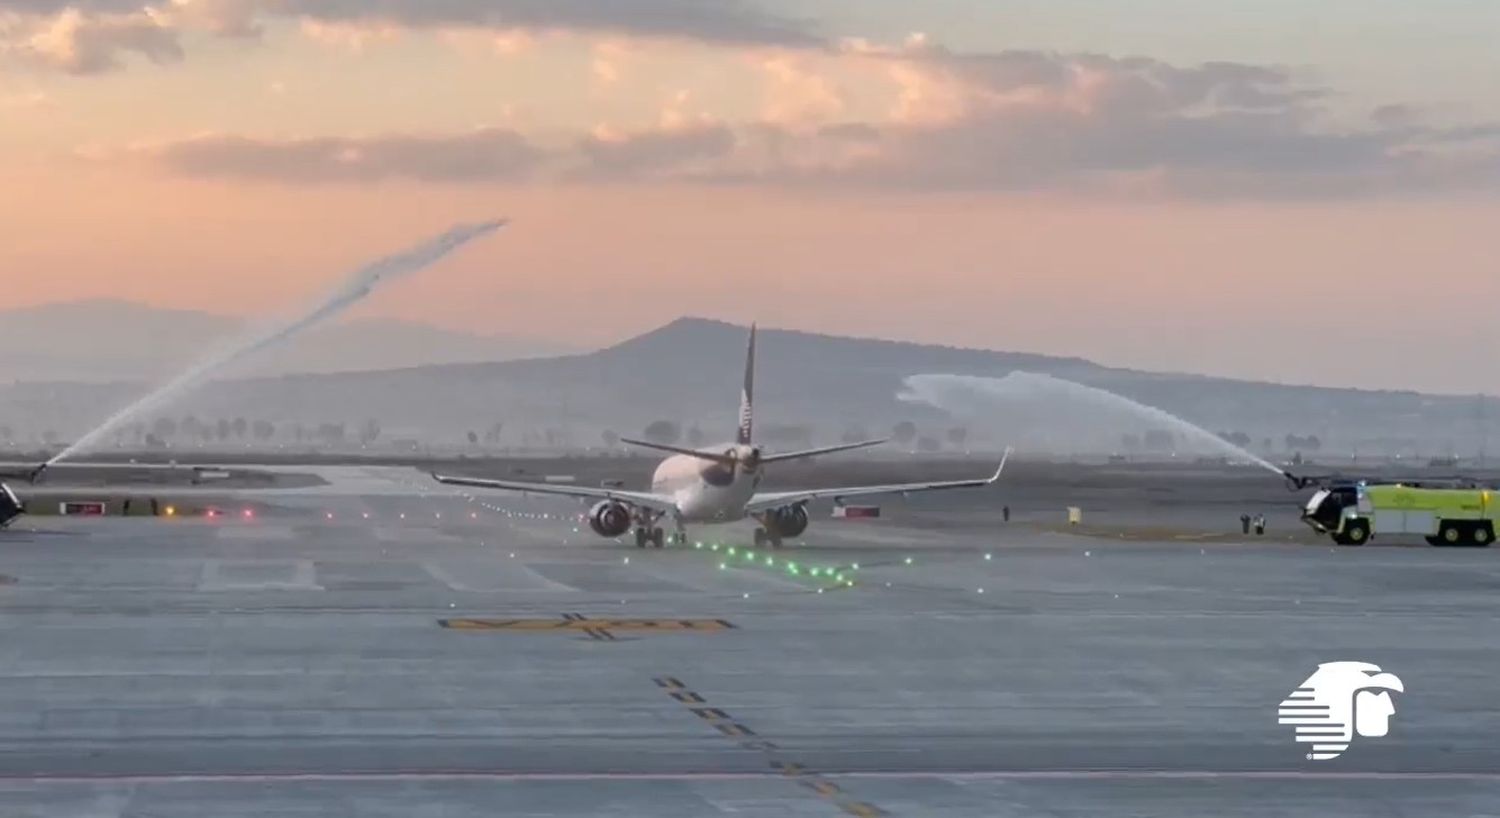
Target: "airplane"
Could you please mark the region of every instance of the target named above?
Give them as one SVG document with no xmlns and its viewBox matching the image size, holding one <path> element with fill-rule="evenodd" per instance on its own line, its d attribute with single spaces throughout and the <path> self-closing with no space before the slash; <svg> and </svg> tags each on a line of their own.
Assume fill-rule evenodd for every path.
<svg viewBox="0 0 1500 818">
<path fill-rule="evenodd" d="M 623 535 L 633 527 L 636 547 L 663 547 L 665 535 L 658 523 L 669 518 L 675 527 L 673 542 L 686 542 L 686 523 L 722 524 L 750 518 L 760 523 L 755 532 L 755 545 L 781 548 L 785 539 L 799 537 L 810 524 L 806 506 L 813 500 L 883 494 L 898 494 L 989 486 L 999 479 L 1011 450 L 1007 449 L 996 471 L 988 477 L 969 480 L 844 487 L 776 492 L 758 492 L 767 465 L 882 444 L 885 440 L 871 440 L 783 453 L 767 453 L 753 443 L 753 392 L 756 330 L 753 324 L 749 334 L 737 434 L 734 442 L 702 448 L 686 448 L 625 438 L 624 443 L 672 454 L 656 467 L 649 492 L 450 476 L 432 473 L 432 477 L 441 484 L 536 494 L 555 495 L 598 500 L 585 516 L 590 527 L 598 535 L 612 539 Z"/>
</svg>

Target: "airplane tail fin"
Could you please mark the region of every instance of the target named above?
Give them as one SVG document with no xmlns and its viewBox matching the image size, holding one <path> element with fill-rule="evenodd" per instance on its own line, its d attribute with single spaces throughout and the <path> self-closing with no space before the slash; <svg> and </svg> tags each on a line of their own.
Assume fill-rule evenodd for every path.
<svg viewBox="0 0 1500 818">
<path fill-rule="evenodd" d="M 755 359 L 756 327 L 752 322 L 749 335 L 739 415 L 739 423 L 735 443 L 743 445 L 751 445 L 753 438 L 753 394 Z"/>
</svg>

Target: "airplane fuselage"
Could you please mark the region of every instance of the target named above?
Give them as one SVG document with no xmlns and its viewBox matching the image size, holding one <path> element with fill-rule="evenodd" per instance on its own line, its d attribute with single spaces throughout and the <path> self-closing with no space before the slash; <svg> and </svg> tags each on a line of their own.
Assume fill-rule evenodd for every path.
<svg viewBox="0 0 1500 818">
<path fill-rule="evenodd" d="M 724 444 L 699 450 L 708 453 L 733 455 L 734 465 L 715 462 L 687 455 L 675 455 L 662 461 L 653 473 L 652 492 L 673 497 L 680 520 L 686 523 L 724 523 L 744 519 L 746 506 L 762 480 L 762 470 L 753 462 L 757 456 L 753 447 L 736 444 Z"/>
</svg>

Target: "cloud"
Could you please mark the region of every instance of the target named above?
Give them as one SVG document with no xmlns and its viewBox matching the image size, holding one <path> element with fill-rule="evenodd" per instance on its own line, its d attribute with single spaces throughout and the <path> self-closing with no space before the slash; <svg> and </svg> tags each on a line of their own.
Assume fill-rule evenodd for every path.
<svg viewBox="0 0 1500 818">
<path fill-rule="evenodd" d="M 599 132 L 583 138 L 575 145 L 576 155 L 569 172 L 571 178 L 594 180 L 670 176 L 690 176 L 711 171 L 720 163 L 732 156 L 736 146 L 736 133 L 726 124 L 706 122 L 672 126 L 626 133 Z"/>
<path fill-rule="evenodd" d="M 368 183 L 389 180 L 411 180 L 434 183 L 515 182 L 529 178 L 542 166 L 548 155 L 520 134 L 508 129 L 484 129 L 464 134 L 439 136 L 399 135 L 362 138 L 322 138 L 263 140 L 232 136 L 212 135 L 132 149 L 131 154 L 145 157 L 177 173 L 198 178 L 246 178 L 296 184 L 323 183 Z"/>
<path fill-rule="evenodd" d="M 24 17 L 0 18 L 0 55 L 8 54 L 34 64 L 76 74 L 98 73 L 118 67 L 124 54 L 134 53 L 156 63 L 167 63 L 181 60 L 184 54 L 174 30 L 152 15 L 142 11 L 89 13 L 74 7 L 64 9 L 51 18 L 33 19 Z"/>
<path fill-rule="evenodd" d="M 262 0 L 267 12 L 282 16 L 302 17 L 329 23 L 384 23 L 410 28 L 487 28 L 669 38 L 730 45 L 772 45 L 810 47 L 824 42 L 809 22 L 776 15 L 747 0 L 632 0 L 628 2 L 607 2 L 603 0 Z"/>
<path fill-rule="evenodd" d="M 680 91 L 660 109 L 654 127 L 602 128 L 539 147 L 516 130 L 500 129 L 450 135 L 285 141 L 224 137 L 165 145 L 153 156 L 173 170 L 186 175 L 260 178 L 284 182 L 363 182 L 396 177 L 448 183 L 512 182 L 529 179 L 670 181 L 846 190 L 943 191 L 1074 191 L 1182 197 L 1294 198 L 1366 196 L 1460 189 L 1500 191 L 1500 124 L 1480 122 L 1457 128 L 1426 125 L 1422 111 L 1400 104 L 1383 106 L 1361 117 L 1334 113 L 1329 103 L 1335 92 L 1281 67 L 1222 62 L 1180 66 L 1149 58 L 1029 51 L 959 54 L 917 36 L 891 48 L 852 40 L 825 51 L 751 53 L 767 85 L 763 111 L 751 120 L 727 121 L 695 109 L 692 96 Z M 846 82 L 860 80 L 862 100 L 851 104 Z"/>
<path fill-rule="evenodd" d="M 774 14 L 749 0 L 631 0 L 625 3 L 602 0 L 0 0 L 0 52 L 29 57 L 35 63 L 75 73 L 93 73 L 121 66 L 120 55 L 131 51 L 157 63 L 183 59 L 180 35 L 191 31 L 226 37 L 257 37 L 268 20 L 291 20 L 313 37 L 355 47 L 406 30 L 490 32 L 498 49 L 523 46 L 534 32 L 562 32 L 615 37 L 668 39 L 734 46 L 818 47 L 826 43 L 809 21 Z"/>
</svg>

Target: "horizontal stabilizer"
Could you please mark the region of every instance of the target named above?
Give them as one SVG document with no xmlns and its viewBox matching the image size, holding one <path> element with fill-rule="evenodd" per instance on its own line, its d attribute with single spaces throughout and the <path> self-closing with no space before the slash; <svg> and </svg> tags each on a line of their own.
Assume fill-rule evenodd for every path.
<svg viewBox="0 0 1500 818">
<path fill-rule="evenodd" d="M 849 443 L 792 452 L 762 455 L 761 463 L 770 463 L 800 459 L 831 453 L 871 447 L 885 443 L 887 439 L 879 439 Z"/>
<path fill-rule="evenodd" d="M 621 438 L 621 442 L 629 445 L 693 457 L 731 467 L 735 462 L 734 458 L 720 453 L 703 451 L 688 448 L 624 438 Z"/>
</svg>

